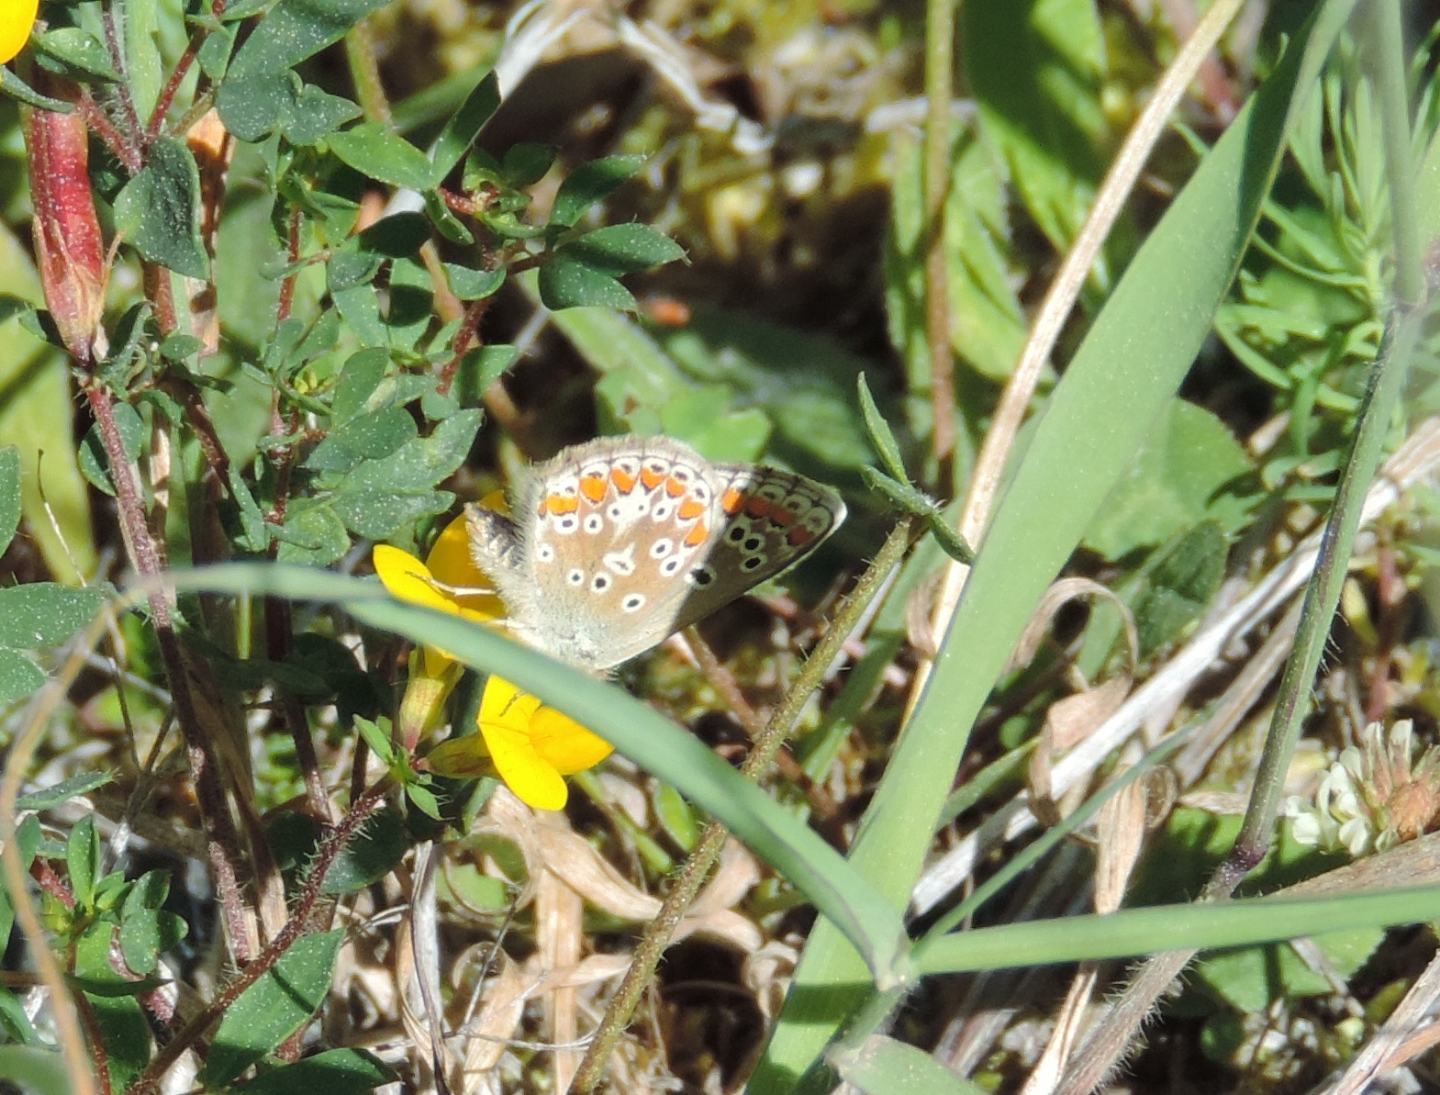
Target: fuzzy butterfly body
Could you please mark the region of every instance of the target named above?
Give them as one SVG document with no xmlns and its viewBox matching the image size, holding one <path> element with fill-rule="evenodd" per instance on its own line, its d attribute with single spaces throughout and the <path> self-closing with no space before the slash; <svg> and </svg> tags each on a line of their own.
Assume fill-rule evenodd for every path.
<svg viewBox="0 0 1440 1095">
<path fill-rule="evenodd" d="M 845 507 L 835 491 L 796 474 L 750 464 L 711 464 L 688 447 L 671 439 L 622 437 L 582 443 L 535 467 L 513 500 L 513 518 L 472 505 L 466 511 L 473 561 L 493 579 L 508 609 L 510 626 L 532 645 L 589 669 L 605 669 L 635 656 L 797 562 L 817 547 L 844 519 Z"/>
</svg>

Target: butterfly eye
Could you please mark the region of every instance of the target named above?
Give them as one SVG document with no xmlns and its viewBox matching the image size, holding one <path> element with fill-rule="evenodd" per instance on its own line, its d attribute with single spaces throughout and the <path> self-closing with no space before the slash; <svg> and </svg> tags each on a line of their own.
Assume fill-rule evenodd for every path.
<svg viewBox="0 0 1440 1095">
<path fill-rule="evenodd" d="M 747 530 L 743 525 L 737 524 L 730 528 L 727 537 L 731 542 L 737 543 L 746 537 Z"/>
<path fill-rule="evenodd" d="M 715 580 L 715 573 L 711 568 L 704 566 L 692 568 L 687 579 L 695 586 L 701 588 L 709 586 Z"/>
<path fill-rule="evenodd" d="M 764 564 L 765 560 L 764 556 L 758 555 L 752 555 L 745 558 L 741 564 L 742 569 L 746 571 L 753 571 L 758 569 Z"/>
<path fill-rule="evenodd" d="M 678 572 L 682 564 L 682 559 L 678 556 L 674 556 L 666 561 L 661 567 L 662 573 L 668 576 L 673 575 Z"/>
<path fill-rule="evenodd" d="M 622 609 L 626 612 L 634 612 L 641 608 L 645 602 L 645 597 L 637 593 L 632 593 L 625 598 L 622 603 Z"/>
<path fill-rule="evenodd" d="M 599 513 L 593 513 L 585 517 L 584 528 L 587 533 L 594 534 L 599 533 L 604 526 L 604 519 Z"/>
<path fill-rule="evenodd" d="M 756 552 L 760 551 L 764 543 L 763 538 L 758 536 L 751 536 L 744 541 L 743 548 L 749 552 Z"/>
<path fill-rule="evenodd" d="M 608 576 L 604 574 L 598 574 L 592 579 L 591 586 L 592 590 L 596 592 L 602 592 L 610 586 L 610 580 Z"/>
<path fill-rule="evenodd" d="M 543 543 L 537 548 L 536 557 L 539 562 L 546 563 L 553 561 L 555 557 L 555 550 L 553 546 L 547 543 Z"/>
<path fill-rule="evenodd" d="M 584 573 L 579 568 L 575 568 L 568 573 L 567 578 L 570 584 L 578 587 L 584 583 Z"/>
<path fill-rule="evenodd" d="M 578 526 L 578 521 L 574 515 L 566 515 L 557 519 L 555 523 L 556 530 L 562 534 L 566 534 L 574 532 Z"/>
<path fill-rule="evenodd" d="M 656 505 L 653 512 L 653 517 L 657 522 L 662 521 L 669 517 L 672 508 L 669 502 L 663 502 Z"/>
<path fill-rule="evenodd" d="M 652 545 L 649 553 L 652 558 L 661 559 L 670 553 L 673 548 L 673 541 L 668 538 L 662 538 L 656 540 Z"/>
</svg>

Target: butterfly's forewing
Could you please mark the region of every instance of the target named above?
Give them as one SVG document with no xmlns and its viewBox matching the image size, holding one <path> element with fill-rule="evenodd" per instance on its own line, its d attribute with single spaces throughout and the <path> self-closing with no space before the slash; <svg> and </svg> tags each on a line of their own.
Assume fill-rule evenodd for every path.
<svg viewBox="0 0 1440 1095">
<path fill-rule="evenodd" d="M 508 530 L 489 518 L 472 520 L 472 533 L 491 545 L 475 552 L 482 568 L 487 558 L 500 568 L 496 576 L 517 630 L 543 650 L 590 668 L 608 668 L 640 653 L 804 557 L 840 523 L 845 509 L 835 493 L 798 475 L 745 465 L 711 465 L 687 447 L 668 439 L 618 438 L 577 445 L 533 470 L 530 483 L 517 505 L 518 551 Z"/>
<path fill-rule="evenodd" d="M 570 449 L 536 471 L 526 504 L 525 558 L 535 594 L 523 610 L 539 644 L 558 655 L 598 669 L 615 665 L 657 644 L 678 627 L 673 621 L 691 588 L 685 579 L 708 540 L 713 498 L 701 458 L 683 446 L 662 439 L 649 441 L 628 438 L 598 441 Z"/>
</svg>

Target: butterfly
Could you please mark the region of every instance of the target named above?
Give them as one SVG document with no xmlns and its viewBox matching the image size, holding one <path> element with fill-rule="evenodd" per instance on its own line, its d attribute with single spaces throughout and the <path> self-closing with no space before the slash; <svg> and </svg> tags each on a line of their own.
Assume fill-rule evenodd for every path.
<svg viewBox="0 0 1440 1095">
<path fill-rule="evenodd" d="M 532 468 L 511 498 L 513 517 L 472 504 L 465 508 L 471 558 L 493 581 L 508 610 L 507 625 L 532 646 L 584 668 L 600 671 L 632 658 L 807 556 L 844 521 L 846 509 L 837 492 L 803 476 L 764 466 L 710 462 L 685 445 L 668 437 L 604 438 L 577 445 Z"/>
</svg>

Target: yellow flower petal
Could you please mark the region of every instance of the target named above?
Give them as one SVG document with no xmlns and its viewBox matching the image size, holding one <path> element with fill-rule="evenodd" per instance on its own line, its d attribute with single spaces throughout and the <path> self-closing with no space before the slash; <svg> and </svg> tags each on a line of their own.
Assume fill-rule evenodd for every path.
<svg viewBox="0 0 1440 1095">
<path fill-rule="evenodd" d="M 575 720 L 550 707 L 541 707 L 532 719 L 530 725 L 530 736 L 538 755 L 564 776 L 586 770 L 600 763 L 614 750 L 612 745 Z"/>
<path fill-rule="evenodd" d="M 0 0 L 0 64 L 6 63 L 15 57 L 27 43 L 38 12 L 38 0 Z"/>
<path fill-rule="evenodd" d="M 490 588 L 494 585 L 488 575 L 474 564 L 470 554 L 469 539 L 465 518 L 462 514 L 447 525 L 434 542 L 426 558 L 429 573 L 445 585 L 457 588 Z M 507 610 L 497 594 L 483 594 L 449 595 L 468 618 L 486 621 L 505 618 Z"/>
<path fill-rule="evenodd" d="M 479 725 L 497 772 L 514 794 L 527 804 L 537 809 L 562 810 L 568 799 L 568 788 L 559 772 L 539 756 L 528 734 L 505 724 L 489 724 L 482 720 Z"/>
<path fill-rule="evenodd" d="M 398 599 L 458 615 L 462 614 L 455 600 L 434 587 L 431 573 L 424 563 L 409 553 L 387 544 L 375 544 L 372 553 L 372 562 L 375 570 L 388 592 Z"/>
<path fill-rule="evenodd" d="M 569 794 L 563 776 L 593 767 L 611 753 L 612 747 L 577 721 L 553 709 L 542 706 L 540 700 L 505 679 L 492 675 L 486 684 L 477 722 L 497 772 L 516 795 L 534 808 L 556 810 L 564 807 Z"/>
</svg>

